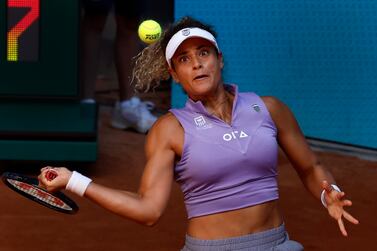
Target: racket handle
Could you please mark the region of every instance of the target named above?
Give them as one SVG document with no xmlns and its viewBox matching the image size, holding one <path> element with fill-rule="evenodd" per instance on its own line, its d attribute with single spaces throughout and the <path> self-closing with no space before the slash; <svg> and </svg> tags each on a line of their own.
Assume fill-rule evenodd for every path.
<svg viewBox="0 0 377 251">
<path fill-rule="evenodd" d="M 54 171 L 49 170 L 49 171 L 46 172 L 45 177 L 48 181 L 52 181 L 54 179 L 58 176 L 56 172 Z"/>
</svg>

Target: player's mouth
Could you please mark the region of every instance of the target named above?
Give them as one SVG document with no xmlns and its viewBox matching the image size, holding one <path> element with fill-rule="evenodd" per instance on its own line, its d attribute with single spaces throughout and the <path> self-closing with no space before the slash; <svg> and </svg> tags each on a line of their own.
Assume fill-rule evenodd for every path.
<svg viewBox="0 0 377 251">
<path fill-rule="evenodd" d="M 193 80 L 201 80 L 205 79 L 209 77 L 208 75 L 202 74 L 204 75 L 199 75 L 194 78 Z"/>
</svg>

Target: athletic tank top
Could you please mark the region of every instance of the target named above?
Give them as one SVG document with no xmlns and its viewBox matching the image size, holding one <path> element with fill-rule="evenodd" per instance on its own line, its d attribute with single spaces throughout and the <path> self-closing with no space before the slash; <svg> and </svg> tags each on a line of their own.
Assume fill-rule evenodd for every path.
<svg viewBox="0 0 377 251">
<path fill-rule="evenodd" d="M 185 108 L 169 110 L 178 119 L 184 130 L 184 144 L 181 159 L 175 165 L 174 173 L 176 182 L 180 184 L 184 197 L 188 218 L 195 217 L 243 208 L 273 200 L 278 199 L 277 174 L 277 164 L 278 146 L 276 138 L 277 132 L 276 127 L 264 103 L 259 96 L 253 93 L 238 93 L 237 85 L 225 86 L 232 89 L 235 96 L 233 105 L 231 125 L 226 123 L 220 119 L 208 113 L 206 109 L 200 101 L 196 102 L 190 99 L 186 102 Z"/>
</svg>

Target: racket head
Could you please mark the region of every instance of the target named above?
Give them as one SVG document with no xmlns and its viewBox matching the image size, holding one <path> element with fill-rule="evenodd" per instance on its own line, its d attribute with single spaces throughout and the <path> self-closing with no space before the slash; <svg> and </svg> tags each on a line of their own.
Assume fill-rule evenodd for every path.
<svg viewBox="0 0 377 251">
<path fill-rule="evenodd" d="M 46 207 L 62 213 L 71 214 L 76 214 L 79 208 L 76 203 L 64 194 L 58 191 L 53 193 L 49 192 L 42 188 L 38 186 L 39 182 L 37 178 L 33 178 L 17 173 L 9 172 L 5 172 L 2 176 L 2 181 L 10 188 L 23 196 L 36 202 Z"/>
</svg>

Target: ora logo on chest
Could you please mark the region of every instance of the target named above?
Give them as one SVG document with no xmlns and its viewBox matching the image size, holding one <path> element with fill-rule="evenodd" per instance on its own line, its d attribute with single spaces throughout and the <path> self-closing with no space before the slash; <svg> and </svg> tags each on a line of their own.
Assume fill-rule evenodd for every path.
<svg viewBox="0 0 377 251">
<path fill-rule="evenodd" d="M 230 133 L 225 133 L 223 136 L 223 140 L 226 141 L 230 141 L 236 139 L 240 139 L 248 137 L 248 136 L 245 132 L 241 130 L 242 131 L 233 131 Z"/>
</svg>

